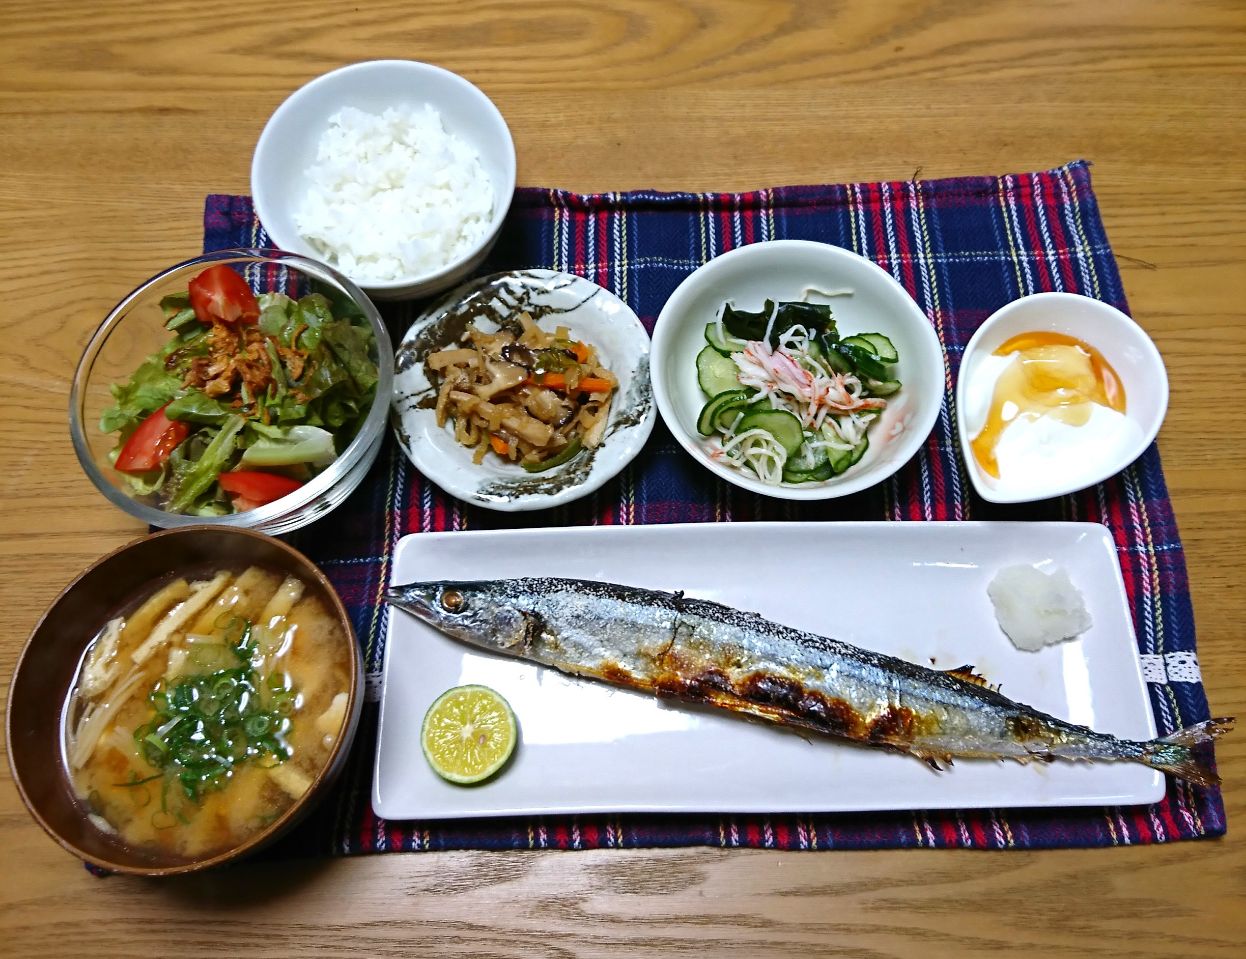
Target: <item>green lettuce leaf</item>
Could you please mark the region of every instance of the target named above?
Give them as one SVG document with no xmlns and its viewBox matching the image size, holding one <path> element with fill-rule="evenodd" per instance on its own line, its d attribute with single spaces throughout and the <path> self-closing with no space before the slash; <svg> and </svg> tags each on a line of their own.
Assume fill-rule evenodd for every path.
<svg viewBox="0 0 1246 959">
<path fill-rule="evenodd" d="M 193 321 L 198 321 L 190 302 L 188 291 L 166 295 L 162 298 L 159 305 L 166 320 L 166 330 L 178 330 L 189 325 Z"/>
<path fill-rule="evenodd" d="M 126 472 L 119 473 L 130 493 L 137 498 L 145 497 L 159 492 L 163 487 L 168 476 L 169 466 L 167 461 L 154 470 L 138 474 Z M 114 466 L 121 448 L 120 444 L 108 453 L 109 464 Z"/>
<path fill-rule="evenodd" d="M 145 359 L 126 384 L 113 384 L 110 389 L 116 404 L 101 414 L 100 429 L 104 432 L 130 432 L 141 421 L 171 400 L 181 388 L 181 378 L 165 368 L 166 350 Z"/>
<path fill-rule="evenodd" d="M 265 468 L 290 466 L 304 463 L 318 467 L 326 466 L 337 457 L 333 433 L 315 426 L 301 425 L 283 429 L 268 427 L 258 429 L 259 424 L 251 424 L 260 435 L 242 454 L 239 465 L 245 468 Z"/>
<path fill-rule="evenodd" d="M 360 396 L 369 395 L 375 390 L 378 378 L 377 369 L 369 354 L 373 340 L 370 329 L 354 325 L 346 321 L 334 321 L 323 326 L 322 333 L 323 341 L 333 356 L 354 382 L 355 388 Z"/>
<path fill-rule="evenodd" d="M 292 347 L 295 330 L 299 331 L 297 347 L 311 352 L 319 345 L 321 327 L 334 319 L 331 305 L 325 297 L 319 294 L 310 294 L 295 302 L 283 294 L 267 294 L 257 298 L 261 308 L 259 323 L 261 329 L 284 346 Z"/>
<path fill-rule="evenodd" d="M 334 321 L 331 304 L 322 294 L 311 294 L 299 300 L 297 304 L 297 313 L 293 320 L 296 328 L 300 322 L 307 327 L 300 333 L 298 347 L 311 352 L 320 344 L 322 327 L 326 324 Z"/>
<path fill-rule="evenodd" d="M 284 332 L 288 329 L 290 316 L 294 302 L 286 294 L 276 293 L 260 294 L 257 300 L 260 310 L 258 324 L 261 330 L 273 337 L 281 339 Z"/>
<path fill-rule="evenodd" d="M 173 420 L 181 420 L 196 424 L 216 426 L 223 424 L 235 411 L 198 390 L 190 390 L 183 395 L 175 398 L 166 409 L 166 416 Z"/>
<path fill-rule="evenodd" d="M 211 489 L 220 473 L 227 467 L 236 447 L 238 435 L 246 423 L 245 417 L 236 415 L 229 418 L 195 460 L 184 460 L 176 465 L 174 469 L 177 481 L 176 490 L 167 507 L 173 512 L 188 512 L 200 497 Z"/>
</svg>

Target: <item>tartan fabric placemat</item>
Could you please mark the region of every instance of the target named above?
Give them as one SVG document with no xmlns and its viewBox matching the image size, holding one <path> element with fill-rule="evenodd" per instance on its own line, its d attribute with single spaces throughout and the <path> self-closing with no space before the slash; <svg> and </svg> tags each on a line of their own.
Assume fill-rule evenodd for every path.
<svg viewBox="0 0 1246 959">
<path fill-rule="evenodd" d="M 1021 848 L 1082 847 L 1176 841 L 1224 834 L 1225 818 L 1220 793 L 1169 780 L 1165 800 L 1148 807 L 787 815 L 589 815 L 462 821 L 385 822 L 374 817 L 370 803 L 380 673 L 386 639 L 383 592 L 394 545 L 402 535 L 427 531 L 535 526 L 772 520 L 1079 520 L 1105 523 L 1115 537 L 1159 733 L 1209 718 L 1208 705 L 1200 679 L 1183 553 L 1155 446 L 1124 473 L 1092 489 L 1056 500 L 1014 507 L 990 505 L 972 494 L 955 437 L 953 386 L 964 344 L 987 315 L 1019 296 L 1050 289 L 1082 293 L 1126 309 L 1120 277 L 1101 222 L 1086 163 L 1076 162 L 1050 171 L 994 177 L 775 188 L 740 194 L 630 192 L 592 195 L 520 188 L 497 246 L 483 272 L 544 266 L 585 276 L 626 300 L 649 329 L 670 293 L 689 272 L 725 250 L 767 239 L 796 238 L 828 242 L 871 258 L 902 283 L 930 319 L 944 346 L 949 375 L 942 413 L 921 452 L 889 481 L 849 497 L 809 505 L 764 498 L 720 482 L 682 452 L 660 422 L 638 460 L 601 491 L 576 503 L 544 512 L 505 514 L 460 504 L 415 472 L 390 437 L 363 485 L 336 512 L 288 538 L 324 569 L 350 610 L 365 659 L 369 696 L 347 770 L 331 795 L 268 855 L 349 854 L 390 850 L 635 847 L 702 845 L 794 849 L 918 847 Z M 205 204 L 205 250 L 269 245 L 248 197 L 212 195 Z M 397 343 L 418 310 L 418 303 L 381 306 Z"/>
</svg>

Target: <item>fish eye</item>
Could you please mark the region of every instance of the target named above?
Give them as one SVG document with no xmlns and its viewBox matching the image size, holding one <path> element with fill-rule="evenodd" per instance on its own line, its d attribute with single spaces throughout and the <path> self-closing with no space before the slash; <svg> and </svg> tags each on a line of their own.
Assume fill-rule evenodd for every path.
<svg viewBox="0 0 1246 959">
<path fill-rule="evenodd" d="M 466 600 L 463 594 L 457 590 L 449 589 L 442 592 L 440 599 L 441 606 L 448 612 L 453 613 L 460 612 L 466 604 Z"/>
</svg>

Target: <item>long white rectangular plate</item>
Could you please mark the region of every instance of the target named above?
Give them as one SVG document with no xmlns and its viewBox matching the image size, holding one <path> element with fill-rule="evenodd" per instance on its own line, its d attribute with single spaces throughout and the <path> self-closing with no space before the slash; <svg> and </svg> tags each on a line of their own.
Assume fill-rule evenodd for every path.
<svg viewBox="0 0 1246 959">
<path fill-rule="evenodd" d="M 391 582 L 559 575 L 677 591 L 757 612 L 773 620 L 942 669 L 971 664 L 1008 696 L 1059 717 L 1124 737 L 1147 739 L 1156 735 L 1115 549 L 1104 526 L 1080 523 L 772 523 L 570 528 L 416 534 L 399 541 Z M 387 820 L 574 812 L 798 812 L 1154 803 L 1164 794 L 1163 774 L 1132 764 L 959 762 L 941 774 L 912 758 L 787 731 L 706 708 L 691 708 L 472 649 L 398 610 L 390 610 L 373 800 L 374 812 Z M 492 782 L 460 788 L 436 777 L 422 755 L 418 734 L 425 710 L 446 688 L 465 683 L 484 683 L 508 698 L 520 723 L 521 741 L 511 762 Z M 1059 564 L 1083 594 L 1094 625 L 1079 638 L 1031 654 L 1013 647 L 996 622 L 985 587 L 1000 567 L 1017 563 Z"/>
</svg>

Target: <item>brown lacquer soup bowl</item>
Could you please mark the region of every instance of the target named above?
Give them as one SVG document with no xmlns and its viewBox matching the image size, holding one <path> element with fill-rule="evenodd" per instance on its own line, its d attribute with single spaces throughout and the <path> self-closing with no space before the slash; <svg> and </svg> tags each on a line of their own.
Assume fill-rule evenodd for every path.
<svg viewBox="0 0 1246 959">
<path fill-rule="evenodd" d="M 22 798 L 35 820 L 65 849 L 96 867 L 129 874 L 163 876 L 200 870 L 244 857 L 284 833 L 320 800 L 343 768 L 357 726 L 361 707 L 361 659 L 347 611 L 327 579 L 304 555 L 278 540 L 250 530 L 200 526 L 157 532 L 100 558 L 65 588 L 35 627 L 17 663 L 7 705 L 9 765 Z"/>
</svg>

